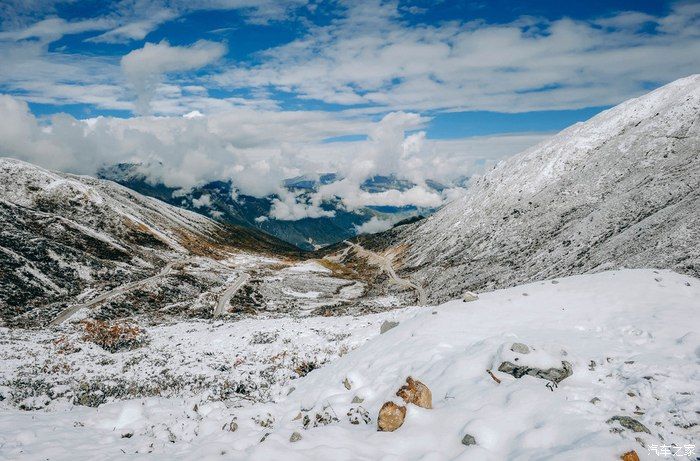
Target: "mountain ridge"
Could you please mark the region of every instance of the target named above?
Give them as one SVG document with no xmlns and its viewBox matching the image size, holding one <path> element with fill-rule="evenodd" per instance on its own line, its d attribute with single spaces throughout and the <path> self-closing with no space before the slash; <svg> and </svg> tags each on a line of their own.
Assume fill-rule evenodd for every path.
<svg viewBox="0 0 700 461">
<path fill-rule="evenodd" d="M 482 177 L 474 178 L 465 196 L 450 203 L 423 221 L 373 236 L 358 238 L 366 246 L 377 249 L 398 246 L 404 248 L 401 270 L 429 288 L 430 301 L 441 301 L 458 296 L 464 291 L 495 289 L 535 280 L 592 272 L 621 267 L 648 267 L 667 268 L 697 276 L 700 272 L 700 117 L 700 75 L 693 75 L 602 112 L 588 121 L 571 126 L 546 141 L 502 162 Z"/>
</svg>

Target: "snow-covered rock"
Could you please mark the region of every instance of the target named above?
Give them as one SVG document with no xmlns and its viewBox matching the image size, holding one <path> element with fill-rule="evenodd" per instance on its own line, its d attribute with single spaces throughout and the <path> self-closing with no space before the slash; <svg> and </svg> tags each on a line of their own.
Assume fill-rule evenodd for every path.
<svg viewBox="0 0 700 461">
<path fill-rule="evenodd" d="M 624 267 L 634 268 L 659 267 L 695 275 L 700 275 L 700 75 L 694 75 L 669 84 L 642 97 L 630 100 L 603 112 L 584 123 L 576 124 L 538 145 L 501 163 L 481 178 L 473 178 L 465 196 L 449 204 L 425 220 L 368 238 L 364 245 L 406 247 L 403 270 L 426 286 L 430 302 L 441 301 L 457 297 L 466 291 L 498 288 L 536 280 Z"/>
<path fill-rule="evenodd" d="M 76 407 L 48 412 L 22 412 L 6 406 L 0 414 L 0 453 L 11 459 L 114 459 L 151 452 L 150 459 L 340 460 L 559 459 L 619 459 L 621 455 L 634 449 L 642 459 L 657 459 L 641 444 L 687 446 L 697 442 L 700 335 L 696 332 L 700 319 L 700 279 L 663 270 L 619 270 L 533 283 L 493 292 L 481 292 L 478 300 L 466 304 L 456 299 L 435 308 L 410 308 L 391 312 L 401 323 L 381 336 L 377 327 L 387 314 L 373 318 L 373 325 L 357 330 L 347 331 L 348 318 L 323 318 L 323 329 L 351 332 L 350 342 L 370 333 L 368 342 L 294 382 L 289 392 L 278 391 L 275 401 L 250 405 L 241 400 L 219 401 L 193 398 L 153 398 L 111 403 L 95 408 Z M 387 400 L 403 405 L 395 393 L 409 375 L 422 382 L 432 390 L 432 410 L 408 404 L 404 423 L 393 432 L 377 432 L 376 415 Z M 495 382 L 485 371 L 504 358 L 527 360 L 530 365 L 544 367 L 561 362 L 562 357 L 572 365 L 573 374 L 555 387 L 536 377 L 524 376 L 518 379 L 493 369 L 500 382 Z M 528 344 L 529 354 L 512 351 L 513 343 Z M 355 416 L 360 413 L 373 418 L 369 425 Z M 232 421 L 237 422 L 235 433 L 228 430 Z M 342 383 L 348 378 L 352 383 L 350 390 Z"/>
</svg>

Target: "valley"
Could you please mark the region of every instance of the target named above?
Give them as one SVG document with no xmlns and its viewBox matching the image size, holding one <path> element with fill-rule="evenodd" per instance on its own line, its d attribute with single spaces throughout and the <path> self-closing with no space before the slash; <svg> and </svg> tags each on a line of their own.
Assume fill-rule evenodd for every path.
<svg viewBox="0 0 700 461">
<path fill-rule="evenodd" d="M 280 238 L 249 222 L 221 219 L 145 195 L 113 181 L 55 171 L 13 158 L 0 158 L 0 452 L 7 459 L 72 459 L 76 448 L 84 458 L 117 459 L 150 455 L 156 459 L 415 459 L 613 459 L 664 442 L 678 447 L 695 446 L 700 410 L 697 397 L 700 299 L 700 76 L 695 74 L 598 114 L 503 162 L 470 183 L 460 196 L 427 217 L 397 221 L 391 229 L 369 235 L 334 234 L 323 245 Z M 399 425 L 386 431 L 379 421 L 387 403 Z M 406 397 L 416 392 L 416 381 L 430 401 L 421 405 Z"/>
</svg>

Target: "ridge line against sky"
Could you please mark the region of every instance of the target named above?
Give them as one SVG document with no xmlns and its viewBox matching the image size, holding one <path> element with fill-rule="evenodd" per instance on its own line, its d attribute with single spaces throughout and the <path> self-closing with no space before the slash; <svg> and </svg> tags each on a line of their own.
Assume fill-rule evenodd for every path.
<svg viewBox="0 0 700 461">
<path fill-rule="evenodd" d="M 423 187 L 425 178 L 449 182 L 489 169 L 494 163 L 608 107 L 674 80 L 700 71 L 700 2 L 596 1 L 567 5 L 563 2 L 427 1 L 206 0 L 201 2 L 121 0 L 113 2 L 81 1 L 9 1 L 0 5 L 0 115 L 10 122 L 0 130 L 0 152 L 66 171 L 93 174 L 102 165 L 123 162 L 139 162 L 152 180 L 185 189 L 215 179 L 232 179 L 240 192 L 255 195 L 282 193 L 281 180 L 300 174 L 338 171 L 348 180 L 344 189 L 336 188 L 341 197 L 358 194 L 358 183 L 374 174 L 396 174 Z M 298 203 L 297 197 L 283 195 L 280 201 L 292 207 L 289 217 L 318 215 L 318 203 Z M 410 200 L 438 203 L 424 188 Z"/>
</svg>

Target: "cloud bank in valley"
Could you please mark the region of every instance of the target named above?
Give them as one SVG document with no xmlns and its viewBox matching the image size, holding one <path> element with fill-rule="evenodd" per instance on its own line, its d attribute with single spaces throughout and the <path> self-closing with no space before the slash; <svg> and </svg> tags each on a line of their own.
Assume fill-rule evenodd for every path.
<svg viewBox="0 0 700 461">
<path fill-rule="evenodd" d="M 339 198 L 349 210 L 371 205 L 435 207 L 444 202 L 450 192 L 436 193 L 425 185 L 426 178 L 449 183 L 462 176 L 481 172 L 496 162 L 542 139 L 542 134 L 503 136 L 445 141 L 429 140 L 421 130 L 427 119 L 414 113 L 392 112 L 375 122 L 363 118 L 348 118 L 340 114 L 306 111 L 265 111 L 244 108 L 214 115 L 191 117 L 136 117 L 125 119 L 107 117 L 79 120 L 65 114 L 56 115 L 41 123 L 31 112 L 25 102 L 7 95 L 0 95 L 0 118 L 8 122 L 1 125 L 2 155 L 16 157 L 50 168 L 81 174 L 94 174 L 102 167 L 122 162 L 139 163 L 141 170 L 152 182 L 186 190 L 216 180 L 231 180 L 238 193 L 259 197 L 277 194 L 270 217 L 282 219 L 329 216 L 329 212 L 319 208 L 324 200 Z M 310 173 L 336 172 L 344 179 L 322 187 L 308 200 L 301 200 L 282 186 L 284 179 Z M 374 176 L 390 174 L 410 180 L 417 185 L 404 191 L 370 193 L 360 189 L 362 182 Z M 327 139 L 358 133 L 367 134 L 367 141 L 323 142 Z"/>
</svg>

